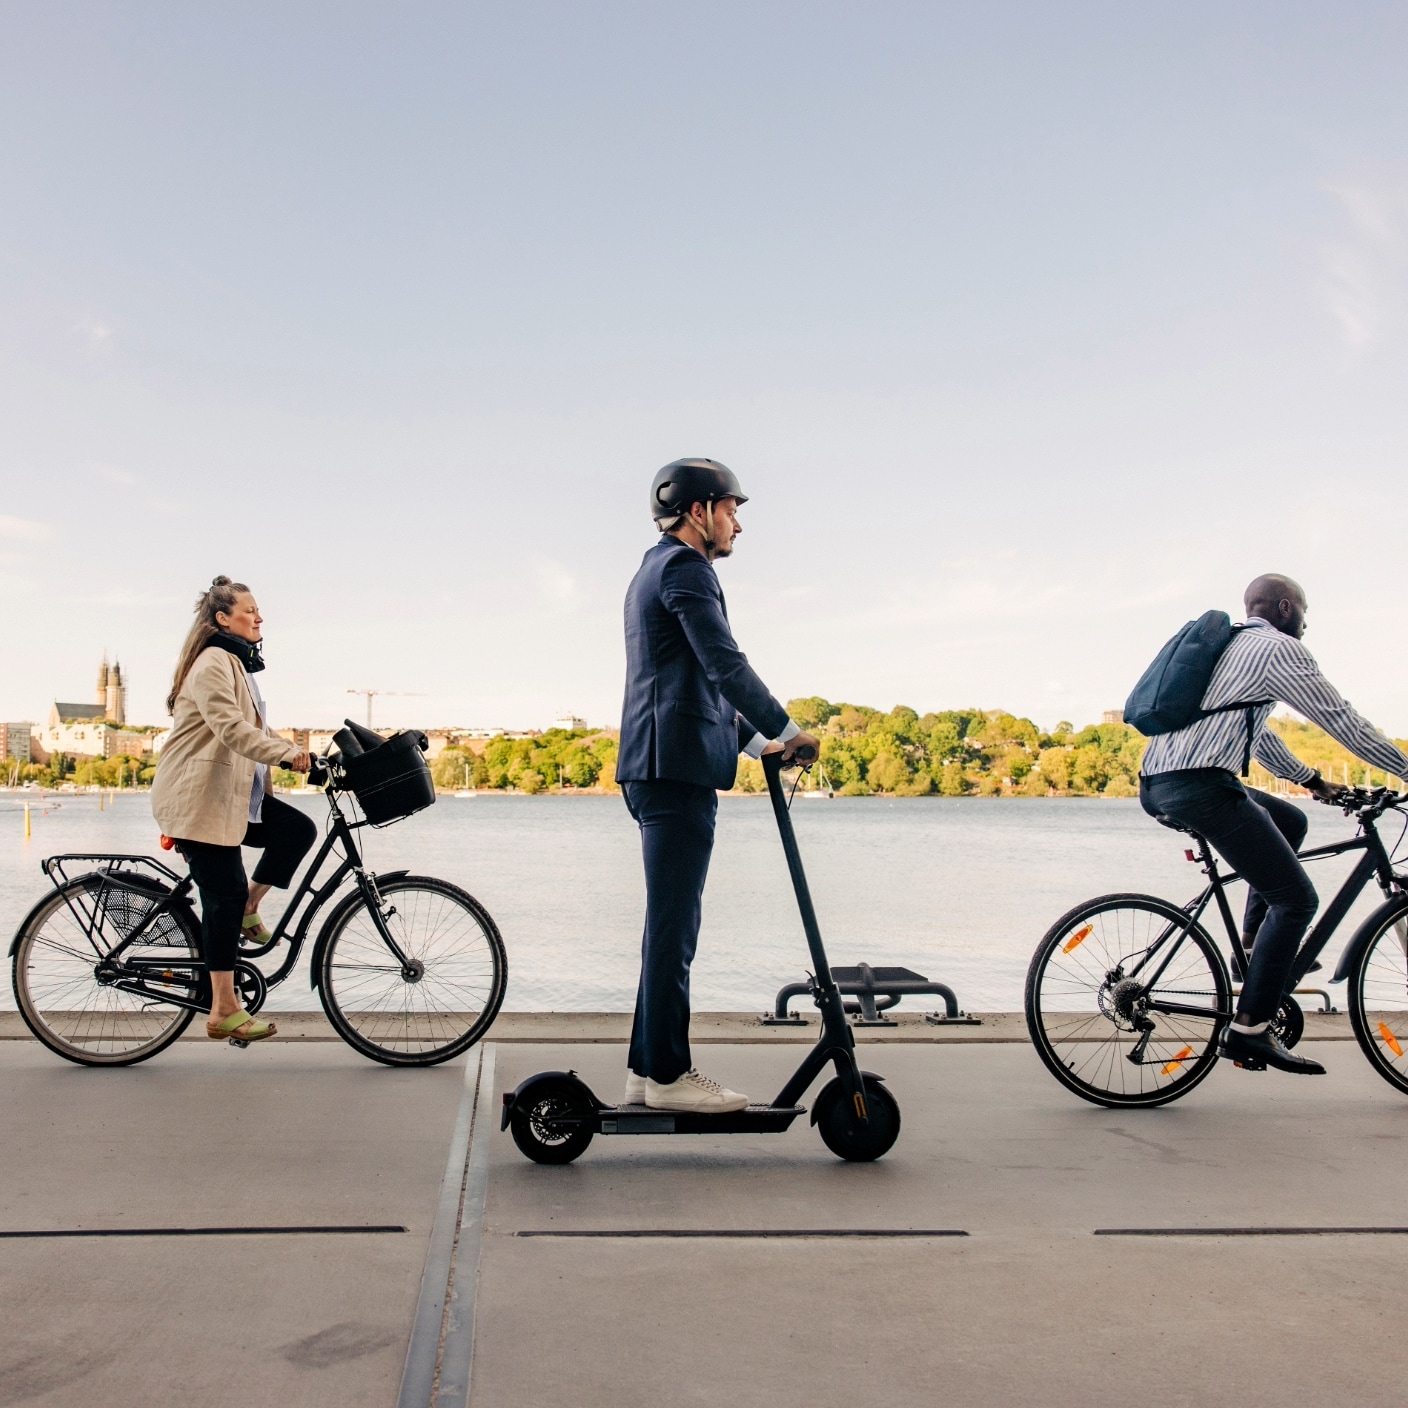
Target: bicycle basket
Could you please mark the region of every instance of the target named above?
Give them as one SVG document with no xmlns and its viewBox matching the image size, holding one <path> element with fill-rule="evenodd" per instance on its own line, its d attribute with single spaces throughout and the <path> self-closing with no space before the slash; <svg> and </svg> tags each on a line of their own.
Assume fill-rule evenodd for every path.
<svg viewBox="0 0 1408 1408">
<path fill-rule="evenodd" d="M 342 763 L 347 782 L 371 826 L 384 826 L 405 818 L 433 804 L 435 800 L 435 789 L 424 755 L 428 742 L 424 734 L 417 731 L 407 731 L 395 735 L 358 756 L 343 756 Z"/>
</svg>

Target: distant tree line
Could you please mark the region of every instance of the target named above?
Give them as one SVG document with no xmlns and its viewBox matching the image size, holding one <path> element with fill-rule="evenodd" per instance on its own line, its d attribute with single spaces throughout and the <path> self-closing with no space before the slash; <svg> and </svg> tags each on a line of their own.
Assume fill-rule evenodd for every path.
<svg viewBox="0 0 1408 1408">
<path fill-rule="evenodd" d="M 497 737 L 489 740 L 481 755 L 466 747 L 446 747 L 430 765 L 436 787 L 446 790 L 473 789 L 515 790 L 533 795 L 548 790 L 587 789 L 601 787 L 615 790 L 614 776 L 619 737 L 615 731 L 552 729 L 531 738 Z"/>
<path fill-rule="evenodd" d="M 110 758 L 97 758 L 56 753 L 50 755 L 46 763 L 22 763 L 13 759 L 3 764 L 3 780 L 7 785 L 16 785 L 31 782 L 42 788 L 54 789 L 65 783 L 86 787 L 93 786 L 112 788 L 150 785 L 155 775 L 155 762 L 151 757 L 137 758 L 121 755 Z"/>
<path fill-rule="evenodd" d="M 1047 733 L 1031 720 L 1002 710 L 958 709 L 922 714 L 903 704 L 885 712 L 867 706 L 831 702 L 816 696 L 789 701 L 789 715 L 821 738 L 821 768 L 828 786 L 845 796 L 1001 795 L 1047 796 L 1073 794 L 1135 796 L 1139 765 L 1146 739 L 1124 724 L 1095 724 L 1079 730 L 1065 721 Z M 740 768 L 739 790 L 758 791 L 765 789 L 761 764 L 747 759 Z"/>
<path fill-rule="evenodd" d="M 1097 724 L 1078 729 L 1065 720 L 1046 732 L 1031 720 L 1002 710 L 962 709 L 925 713 L 901 705 L 887 711 L 811 697 L 789 700 L 789 715 L 821 738 L 821 769 L 813 776 L 844 796 L 1135 796 L 1146 739 L 1127 724 Z M 430 764 L 434 782 L 440 790 L 487 789 L 527 793 L 592 789 L 614 791 L 618 736 L 616 730 L 550 730 L 537 736 L 491 738 L 480 754 L 465 746 L 445 748 Z M 3 780 L 54 788 L 63 783 L 108 787 L 150 785 L 157 769 L 152 759 L 100 759 L 54 754 L 45 765 L 8 763 Z M 1332 780 L 1370 786 L 1398 781 L 1366 767 L 1315 725 L 1288 718 L 1274 718 L 1270 723 L 1300 758 Z M 747 794 L 766 791 L 761 762 L 741 758 L 736 789 Z M 302 780 L 281 768 L 274 773 L 277 785 L 296 786 Z M 1249 781 L 1262 787 L 1274 780 L 1255 763 Z"/>
</svg>

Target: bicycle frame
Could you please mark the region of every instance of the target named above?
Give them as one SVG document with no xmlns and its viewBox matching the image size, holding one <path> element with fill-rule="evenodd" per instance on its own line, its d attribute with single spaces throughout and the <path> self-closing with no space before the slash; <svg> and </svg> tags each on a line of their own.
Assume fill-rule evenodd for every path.
<svg viewBox="0 0 1408 1408">
<path fill-rule="evenodd" d="M 1353 838 L 1297 852 L 1299 860 L 1310 861 L 1360 851 L 1364 853 L 1302 942 L 1289 975 L 1288 986 L 1296 989 L 1371 879 L 1376 879 L 1387 896 L 1392 894 L 1395 881 L 1391 858 L 1375 828 L 1376 814 L 1360 815 L 1360 832 Z M 1245 960 L 1237 926 L 1225 888 L 1242 878 L 1236 871 L 1221 871 L 1214 853 L 1203 836 L 1195 836 L 1197 854 L 1190 848 L 1184 853 L 1199 864 L 1210 884 L 1183 907 L 1189 917 L 1145 984 L 1151 989 L 1174 958 L 1192 927 L 1198 923 L 1213 898 L 1225 926 L 1232 958 L 1232 974 L 1238 982 L 1245 979 Z M 1145 1010 L 1172 1015 L 1230 1020 L 1232 1013 L 1150 997 Z M 1128 976 L 1142 978 L 1144 970 L 1175 931 L 1171 925 L 1152 943 Z"/>
<path fill-rule="evenodd" d="M 200 980 L 207 971 L 205 961 L 128 953 L 160 919 L 182 905 L 190 908 L 194 881 L 189 874 L 183 877 L 149 856 L 73 855 L 50 857 L 43 862 L 44 872 L 60 891 L 67 880 L 64 861 L 99 861 L 106 867 L 102 886 L 92 899 L 64 892 L 64 901 L 80 926 L 109 982 L 119 989 L 192 1010 L 204 1010 Z M 341 887 L 348 875 L 353 876 L 383 941 L 396 961 L 406 968 L 412 965 L 385 921 L 377 876 L 364 868 L 353 831 L 368 823 L 348 820 L 339 805 L 331 781 L 325 790 L 331 813 L 331 828 L 266 944 L 240 953 L 238 963 L 252 965 L 252 960 L 270 953 L 283 938 L 289 939 L 289 951 L 274 973 L 260 976 L 268 989 L 283 983 L 296 966 L 314 920 Z M 103 898 L 106 889 L 122 890 L 148 900 L 156 898 L 152 889 L 125 878 L 118 868 L 124 865 L 151 870 L 173 885 L 116 946 L 103 950 L 97 939 L 106 910 Z M 341 860 L 324 883 L 316 884 L 318 874 L 333 850 L 341 847 Z M 144 969 L 161 973 L 158 990 L 148 987 Z M 311 896 L 291 934 L 290 927 L 303 902 Z M 171 992 L 176 983 L 189 989 L 189 995 Z M 316 973 L 310 976 L 315 987 L 318 981 Z"/>
</svg>

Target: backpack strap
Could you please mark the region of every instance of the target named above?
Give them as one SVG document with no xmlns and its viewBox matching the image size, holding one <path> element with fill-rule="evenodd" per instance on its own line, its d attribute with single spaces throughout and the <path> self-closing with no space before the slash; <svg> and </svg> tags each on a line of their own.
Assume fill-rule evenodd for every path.
<svg viewBox="0 0 1408 1408">
<path fill-rule="evenodd" d="M 1268 704 L 1275 704 L 1274 698 L 1257 700 L 1234 702 L 1208 709 L 1199 709 L 1199 720 L 1218 714 L 1239 710 L 1245 711 L 1246 735 L 1241 773 L 1241 777 L 1247 777 L 1249 773 L 1255 723 L 1254 710 Z"/>
<path fill-rule="evenodd" d="M 1259 700 L 1235 702 L 1209 709 L 1199 711 L 1199 719 L 1209 717 L 1215 714 L 1237 710 L 1245 710 L 1246 735 L 1241 777 L 1249 776 L 1254 725 L 1254 710 L 1265 705 L 1276 703 L 1274 699 Z M 1232 625 L 1231 630 L 1233 636 L 1249 628 L 1246 623 Z"/>
</svg>

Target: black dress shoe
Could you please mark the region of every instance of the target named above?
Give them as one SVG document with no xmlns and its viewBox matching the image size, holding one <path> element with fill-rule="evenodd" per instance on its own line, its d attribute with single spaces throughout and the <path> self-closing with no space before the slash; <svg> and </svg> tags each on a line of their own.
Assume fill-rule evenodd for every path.
<svg viewBox="0 0 1408 1408">
<path fill-rule="evenodd" d="M 1295 1055 L 1268 1029 L 1256 1034 L 1235 1031 L 1230 1025 L 1223 1028 L 1218 1038 L 1218 1055 L 1233 1062 L 1240 1068 L 1257 1071 L 1264 1070 L 1269 1066 L 1289 1073 L 1313 1075 L 1327 1073 L 1322 1065 L 1311 1059 Z"/>
</svg>

